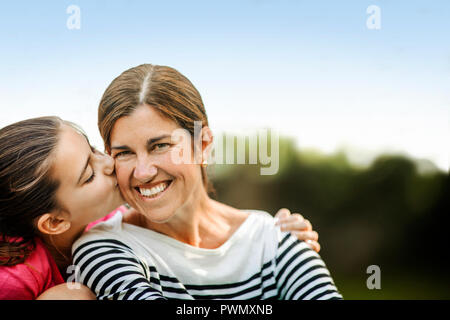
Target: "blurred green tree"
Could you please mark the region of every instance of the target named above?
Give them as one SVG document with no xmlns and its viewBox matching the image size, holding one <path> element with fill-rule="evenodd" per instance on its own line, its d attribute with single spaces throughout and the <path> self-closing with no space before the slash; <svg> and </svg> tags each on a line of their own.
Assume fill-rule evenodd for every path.
<svg viewBox="0 0 450 320">
<path fill-rule="evenodd" d="M 327 263 L 343 293 L 354 298 L 450 298 L 450 292 L 444 288 L 441 279 L 450 284 L 447 271 L 450 264 L 446 226 L 449 226 L 448 202 L 449 194 L 449 174 L 435 169 L 421 174 L 417 168 L 417 161 L 398 155 L 379 155 L 369 167 L 358 167 L 349 162 L 343 151 L 328 155 L 312 150 L 299 150 L 293 139 L 281 138 L 279 143 L 280 167 L 277 175 L 265 176 L 260 174 L 260 165 L 241 164 L 215 165 L 210 169 L 218 200 L 241 209 L 261 209 L 273 214 L 281 207 L 286 207 L 295 212 L 299 212 L 312 222 L 315 230 L 319 231 L 322 248 L 321 255 Z M 370 294 L 365 287 L 366 267 L 372 264 L 379 265 L 389 284 L 382 294 Z"/>
</svg>

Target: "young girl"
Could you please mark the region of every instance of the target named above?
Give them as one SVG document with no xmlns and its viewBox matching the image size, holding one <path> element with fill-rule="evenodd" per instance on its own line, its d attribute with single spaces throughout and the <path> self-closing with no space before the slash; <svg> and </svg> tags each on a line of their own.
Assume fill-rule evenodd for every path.
<svg viewBox="0 0 450 320">
<path fill-rule="evenodd" d="M 42 117 L 21 121 L 0 129 L 0 299 L 95 299 L 95 295 L 86 287 L 81 285 L 69 287 L 64 283 L 67 268 L 71 263 L 71 245 L 86 229 L 89 224 L 98 219 L 104 219 L 106 213 L 124 212 L 123 202 L 114 172 L 114 162 L 112 158 L 92 148 L 87 138 L 77 126 L 72 123 L 56 117 Z M 296 230 L 298 238 L 306 237 L 313 238 L 310 227 L 298 214 L 290 215 L 280 210 L 288 229 Z M 126 222 L 133 222 L 135 211 L 127 211 Z M 318 246 L 315 240 L 310 246 Z"/>
<path fill-rule="evenodd" d="M 0 298 L 23 299 L 35 299 L 46 290 L 64 282 L 57 266 L 63 271 L 70 263 L 70 249 L 73 242 L 78 238 L 89 223 L 104 216 L 123 203 L 114 174 L 114 161 L 109 157 L 98 152 L 91 148 L 86 138 L 75 125 L 55 117 L 44 117 L 17 122 L 0 130 L 0 261 L 1 268 L 0 281 L 2 287 Z M 81 289 L 68 291 L 75 299 L 92 297 L 88 290 Z M 67 289 L 61 286 L 61 291 Z"/>
</svg>

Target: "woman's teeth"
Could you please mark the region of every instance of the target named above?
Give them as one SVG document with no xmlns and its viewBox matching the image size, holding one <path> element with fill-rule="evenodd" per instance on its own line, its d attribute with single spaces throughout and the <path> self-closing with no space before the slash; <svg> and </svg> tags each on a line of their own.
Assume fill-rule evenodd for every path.
<svg viewBox="0 0 450 320">
<path fill-rule="evenodd" d="M 153 197 L 164 191 L 167 188 L 168 184 L 169 183 L 164 182 L 156 186 L 151 188 L 152 189 L 144 188 L 139 188 L 140 194 L 146 197 Z"/>
</svg>

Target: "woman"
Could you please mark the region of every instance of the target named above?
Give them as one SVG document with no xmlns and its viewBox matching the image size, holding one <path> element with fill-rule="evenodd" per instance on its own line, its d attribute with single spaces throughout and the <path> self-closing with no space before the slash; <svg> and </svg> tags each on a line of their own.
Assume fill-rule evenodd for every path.
<svg viewBox="0 0 450 320">
<path fill-rule="evenodd" d="M 341 299 L 323 262 L 318 255 L 304 243 L 276 228 L 269 214 L 252 210 L 240 210 L 211 199 L 208 194 L 211 189 L 206 172 L 207 159 L 210 155 L 213 138 L 200 95 L 190 81 L 176 70 L 165 66 L 142 65 L 124 72 L 111 83 L 103 95 L 99 108 L 99 127 L 107 151 L 115 160 L 116 174 L 121 192 L 127 202 L 141 214 L 137 226 L 122 224 L 120 215 L 98 225 L 82 236 L 73 246 L 74 263 L 80 268 L 80 280 L 94 291 L 99 299 L 157 299 L 164 298 L 187 299 L 266 299 L 270 298 L 289 299 Z M 202 121 L 201 132 L 197 137 L 194 133 L 194 121 Z M 187 138 L 179 138 L 179 130 L 188 132 Z M 190 160 L 179 162 L 179 158 Z"/>
<path fill-rule="evenodd" d="M 19 121 L 0 130 L 0 299 L 95 299 L 95 295 L 85 286 L 73 286 L 69 288 L 64 284 L 63 276 L 71 262 L 71 246 L 92 221 L 103 217 L 124 202 L 120 194 L 114 172 L 114 162 L 112 158 L 97 151 L 91 147 L 87 138 L 76 125 L 55 117 L 44 117 Z M 120 207 L 130 223 L 134 220 L 134 215 Z M 298 230 L 299 218 L 287 220 Z"/>
</svg>

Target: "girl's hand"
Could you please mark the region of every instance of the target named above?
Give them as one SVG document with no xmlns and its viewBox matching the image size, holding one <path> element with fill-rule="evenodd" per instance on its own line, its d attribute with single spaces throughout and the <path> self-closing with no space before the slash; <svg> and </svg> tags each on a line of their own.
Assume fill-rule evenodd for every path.
<svg viewBox="0 0 450 320">
<path fill-rule="evenodd" d="M 275 217 L 276 223 L 274 224 L 280 226 L 281 231 L 289 231 L 300 240 L 305 241 L 314 251 L 319 252 L 321 248 L 318 242 L 318 233 L 312 229 L 312 225 L 308 220 L 303 218 L 303 216 L 298 213 L 291 214 L 290 210 L 283 208 L 276 213 Z"/>
</svg>

